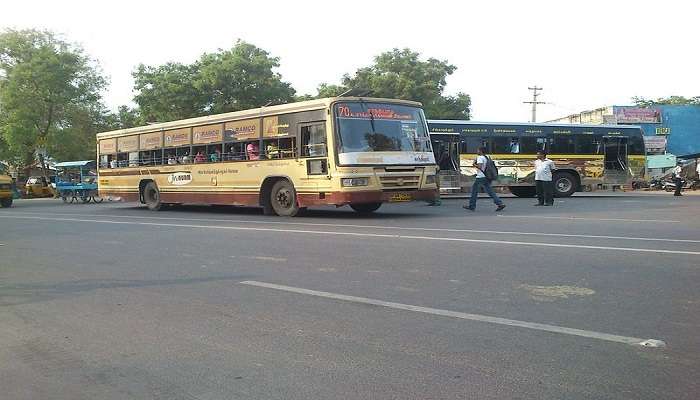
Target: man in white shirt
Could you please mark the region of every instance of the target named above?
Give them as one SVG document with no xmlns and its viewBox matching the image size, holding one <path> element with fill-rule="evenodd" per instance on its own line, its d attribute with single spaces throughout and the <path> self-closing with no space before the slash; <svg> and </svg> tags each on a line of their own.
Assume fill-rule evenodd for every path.
<svg viewBox="0 0 700 400">
<path fill-rule="evenodd" d="M 554 190 L 553 179 L 553 172 L 556 168 L 554 162 L 546 157 L 546 152 L 542 150 L 537 152 L 537 158 L 535 162 L 535 179 L 538 202 L 535 206 L 553 206 L 553 194 Z"/>
<path fill-rule="evenodd" d="M 696 162 L 696 179 L 700 180 L 700 159 L 697 159 Z"/>
<path fill-rule="evenodd" d="M 675 189 L 674 196 L 682 196 L 681 192 L 683 184 L 682 174 L 682 170 L 681 161 L 678 161 L 676 166 L 673 170 L 673 178 L 675 185 Z"/>
<path fill-rule="evenodd" d="M 487 167 L 487 164 L 490 160 L 486 153 L 486 147 L 479 147 L 477 159 L 474 161 L 473 165 L 477 171 L 475 181 L 472 186 L 471 194 L 469 204 L 462 207 L 471 211 L 475 211 L 479 191 L 482 186 L 485 191 L 493 200 L 497 207 L 495 211 L 502 211 L 506 206 L 493 190 L 491 186 L 491 182 L 484 173 Z"/>
</svg>

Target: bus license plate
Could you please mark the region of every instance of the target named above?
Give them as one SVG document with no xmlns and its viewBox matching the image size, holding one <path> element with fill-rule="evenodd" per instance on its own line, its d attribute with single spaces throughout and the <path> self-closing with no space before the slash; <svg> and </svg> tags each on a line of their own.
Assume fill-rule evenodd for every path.
<svg viewBox="0 0 700 400">
<path fill-rule="evenodd" d="M 410 194 L 406 193 L 395 193 L 394 195 L 393 193 L 389 199 L 390 202 L 403 202 L 410 201 L 412 200 L 412 196 Z"/>
</svg>

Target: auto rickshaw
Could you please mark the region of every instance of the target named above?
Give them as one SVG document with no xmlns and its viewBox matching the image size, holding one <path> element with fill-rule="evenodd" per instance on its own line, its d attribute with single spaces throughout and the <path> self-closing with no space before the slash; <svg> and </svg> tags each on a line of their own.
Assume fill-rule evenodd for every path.
<svg viewBox="0 0 700 400">
<path fill-rule="evenodd" d="M 12 177 L 5 175 L 0 175 L 0 205 L 6 208 L 11 206 L 13 202 Z"/>
<path fill-rule="evenodd" d="M 45 177 L 34 176 L 27 179 L 25 186 L 25 196 L 28 198 L 36 198 L 53 197 L 55 192 Z"/>
<path fill-rule="evenodd" d="M 96 167 L 96 162 L 91 160 L 77 161 L 57 163 L 55 166 L 58 171 L 56 182 L 57 191 L 64 203 L 81 201 L 86 204 L 92 201 L 98 204 L 104 200 L 98 195 L 98 189 Z"/>
</svg>

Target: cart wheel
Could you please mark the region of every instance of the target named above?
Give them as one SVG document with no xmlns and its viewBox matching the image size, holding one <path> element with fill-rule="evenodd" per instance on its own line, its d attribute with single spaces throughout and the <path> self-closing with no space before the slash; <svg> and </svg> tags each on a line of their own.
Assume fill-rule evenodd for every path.
<svg viewBox="0 0 700 400">
<path fill-rule="evenodd" d="M 93 202 L 96 203 L 100 203 L 104 201 L 104 199 L 102 197 L 98 196 L 93 196 L 92 199 Z"/>
<path fill-rule="evenodd" d="M 68 198 L 65 194 L 61 194 L 61 198 L 64 203 L 68 203 Z"/>
</svg>

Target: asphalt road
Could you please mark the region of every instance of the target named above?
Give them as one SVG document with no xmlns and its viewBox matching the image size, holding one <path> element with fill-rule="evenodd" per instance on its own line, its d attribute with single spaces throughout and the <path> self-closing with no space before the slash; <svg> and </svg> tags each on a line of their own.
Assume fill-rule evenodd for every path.
<svg viewBox="0 0 700 400">
<path fill-rule="evenodd" d="M 462 200 L 446 200 L 440 208 L 417 203 L 384 206 L 377 215 L 362 218 L 346 208 L 314 210 L 299 218 L 264 217 L 257 209 L 193 206 L 154 213 L 133 204 L 65 205 L 54 200 L 25 200 L 0 211 L 0 394 L 1 399 L 684 399 L 700 398 L 700 196 L 618 194 L 564 199 L 552 207 L 532 207 L 533 200 L 508 198 L 506 211 L 497 214 L 485 198 L 474 213 L 461 209 Z"/>
</svg>

